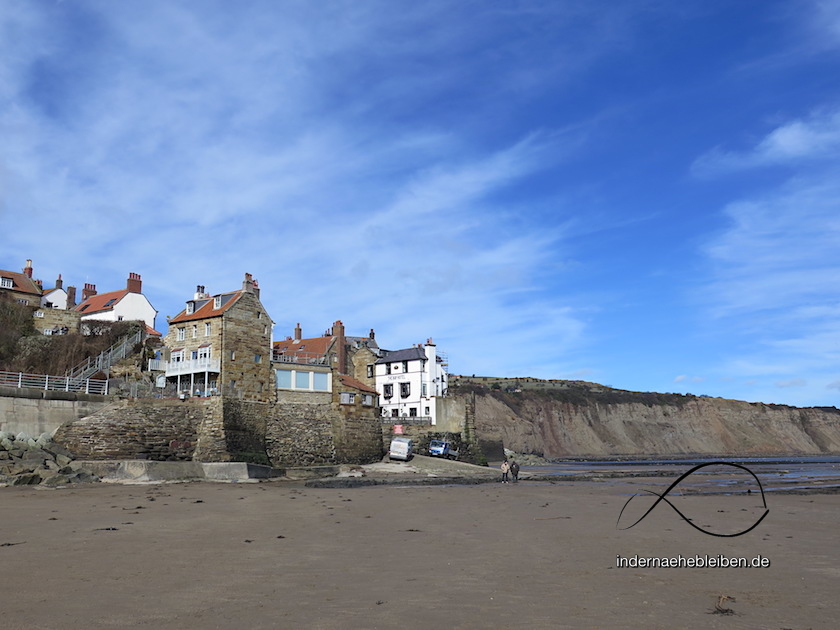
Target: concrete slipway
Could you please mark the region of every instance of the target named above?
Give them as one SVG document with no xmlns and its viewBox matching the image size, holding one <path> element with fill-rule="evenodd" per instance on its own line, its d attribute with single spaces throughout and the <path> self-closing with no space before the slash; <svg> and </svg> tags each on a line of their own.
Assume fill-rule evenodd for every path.
<svg viewBox="0 0 840 630">
<path fill-rule="evenodd" d="M 428 482 L 478 482 L 491 481 L 499 478 L 497 470 L 470 464 L 416 455 L 408 462 L 392 462 L 386 460 L 365 465 L 343 465 L 290 468 L 283 469 L 241 462 L 220 463 L 182 462 L 164 462 L 145 460 L 93 461 L 76 460 L 72 467 L 84 470 L 100 478 L 103 482 L 118 483 L 145 483 L 199 481 L 228 482 L 256 482 L 268 480 L 287 481 L 312 480 L 345 480 L 348 485 L 364 485 L 365 483 Z"/>
</svg>

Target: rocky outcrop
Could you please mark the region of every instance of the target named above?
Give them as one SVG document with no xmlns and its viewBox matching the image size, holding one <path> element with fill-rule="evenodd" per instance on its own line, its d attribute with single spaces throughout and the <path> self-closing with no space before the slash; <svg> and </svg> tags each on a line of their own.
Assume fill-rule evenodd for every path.
<svg viewBox="0 0 840 630">
<path fill-rule="evenodd" d="M 58 486 L 99 480 L 95 476 L 83 471 L 75 469 L 72 465 L 73 457 L 69 451 L 52 441 L 48 433 L 43 434 L 36 439 L 24 433 L 14 434 L 0 431 L 0 485 L 32 485 L 43 484 L 49 486 Z"/>
<path fill-rule="evenodd" d="M 610 389 L 596 384 L 566 382 L 564 387 L 513 391 L 493 390 L 473 385 L 460 387 L 456 395 L 476 397 L 476 429 L 479 437 L 500 439 L 507 449 L 552 458 L 575 456 L 729 454 L 750 455 L 800 454 L 805 455 L 840 453 L 840 412 L 835 408 L 799 408 L 675 394 L 636 393 Z"/>
</svg>

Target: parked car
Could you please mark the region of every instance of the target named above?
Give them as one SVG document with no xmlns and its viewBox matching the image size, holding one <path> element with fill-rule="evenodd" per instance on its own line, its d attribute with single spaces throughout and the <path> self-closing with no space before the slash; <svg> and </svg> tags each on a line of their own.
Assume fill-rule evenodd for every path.
<svg viewBox="0 0 840 630">
<path fill-rule="evenodd" d="M 431 440 L 430 442 L 428 451 L 430 456 L 447 458 L 448 459 L 457 459 L 459 452 L 451 442 L 444 440 Z"/>
</svg>

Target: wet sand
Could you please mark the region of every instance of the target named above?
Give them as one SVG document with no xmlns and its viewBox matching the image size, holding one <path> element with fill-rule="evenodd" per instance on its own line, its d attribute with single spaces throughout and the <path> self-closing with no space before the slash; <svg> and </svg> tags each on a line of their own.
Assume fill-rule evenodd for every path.
<svg viewBox="0 0 840 630">
<path fill-rule="evenodd" d="M 145 485 L 94 484 L 53 490 L 33 487 L 0 487 L 0 589 L 5 629 L 48 629 L 145 627 L 156 628 L 683 628 L 834 628 L 840 616 L 840 540 L 837 529 L 840 495 L 767 495 L 769 514 L 751 533 L 733 538 L 712 537 L 694 530 L 663 503 L 633 529 L 618 530 L 615 522 L 630 493 L 645 489 L 645 479 L 596 482 L 498 484 L 416 487 L 378 486 L 347 489 L 308 488 L 298 481 L 229 484 L 207 482 Z M 760 500 L 753 495 L 680 497 L 682 510 L 697 523 L 721 531 L 738 529 L 760 514 Z M 616 556 L 675 557 L 686 556 L 768 557 L 768 568 L 617 568 Z M 713 613 L 720 595 L 735 598 L 724 602 L 731 615 Z"/>
</svg>

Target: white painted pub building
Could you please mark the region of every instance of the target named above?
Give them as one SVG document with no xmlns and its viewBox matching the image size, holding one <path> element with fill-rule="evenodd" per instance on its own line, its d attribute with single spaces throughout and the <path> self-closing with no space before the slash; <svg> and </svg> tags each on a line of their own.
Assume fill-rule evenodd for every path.
<svg viewBox="0 0 840 630">
<path fill-rule="evenodd" d="M 375 387 L 377 391 L 383 416 L 404 419 L 406 424 L 437 424 L 437 399 L 445 395 L 448 387 L 448 377 L 444 360 L 437 354 L 435 345 L 430 338 L 426 344 L 395 351 L 381 350 L 382 355 L 374 365 Z"/>
</svg>

